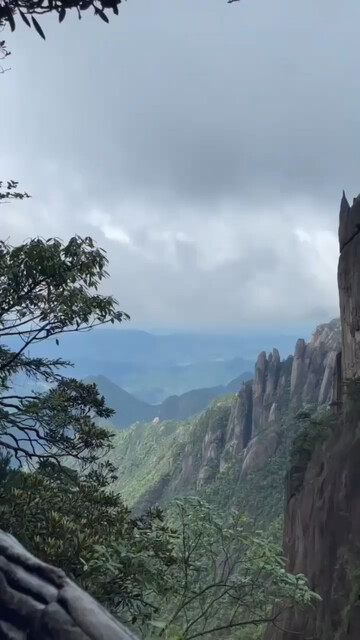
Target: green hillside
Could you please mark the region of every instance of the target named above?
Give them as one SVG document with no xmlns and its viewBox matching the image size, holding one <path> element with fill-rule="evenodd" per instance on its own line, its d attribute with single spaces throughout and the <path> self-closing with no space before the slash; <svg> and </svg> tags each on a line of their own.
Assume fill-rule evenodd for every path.
<svg viewBox="0 0 360 640">
<path fill-rule="evenodd" d="M 165 505 L 174 497 L 197 494 L 222 511 L 227 511 L 232 507 L 251 516 L 260 524 L 267 526 L 276 521 L 283 513 L 283 488 L 288 459 L 290 424 L 283 431 L 283 438 L 275 456 L 269 457 L 262 466 L 253 470 L 245 479 L 241 479 L 243 455 L 232 459 L 220 469 L 220 453 L 207 460 L 204 455 L 205 443 L 218 434 L 224 434 L 235 399 L 234 393 L 215 399 L 208 408 L 199 415 L 184 421 L 169 421 L 137 424 L 128 429 L 116 432 L 113 443 L 115 447 L 108 458 L 116 465 L 118 477 L 113 489 L 120 492 L 125 502 L 138 513 L 155 504 Z"/>
<path fill-rule="evenodd" d="M 226 426 L 234 399 L 234 393 L 215 399 L 208 409 L 199 415 L 184 421 L 167 421 L 156 423 L 146 423 L 134 425 L 128 429 L 117 432 L 113 441 L 114 448 L 108 458 L 116 465 L 118 476 L 114 489 L 120 492 L 125 502 L 136 510 L 143 510 L 146 506 L 164 502 L 173 495 L 194 491 L 202 460 L 202 444 L 207 433 Z"/>
<path fill-rule="evenodd" d="M 136 514 L 156 504 L 164 506 L 171 503 L 172 498 L 188 495 L 197 495 L 225 514 L 234 509 L 251 517 L 258 526 L 266 529 L 280 520 L 283 513 L 284 480 L 288 467 L 293 439 L 304 424 L 296 417 L 292 417 L 285 411 L 276 429 L 277 444 L 275 452 L 267 454 L 244 475 L 243 469 L 247 453 L 246 449 L 233 456 L 226 454 L 226 441 L 229 422 L 232 418 L 237 394 L 226 394 L 213 400 L 207 409 L 195 416 L 183 421 L 167 420 L 158 423 L 148 422 L 136 424 L 127 429 L 116 431 L 113 441 L 114 447 L 108 457 L 116 467 L 118 477 L 113 487 Z M 271 430 L 257 436 L 256 446 L 259 451 L 267 447 L 267 438 L 272 436 Z"/>
</svg>

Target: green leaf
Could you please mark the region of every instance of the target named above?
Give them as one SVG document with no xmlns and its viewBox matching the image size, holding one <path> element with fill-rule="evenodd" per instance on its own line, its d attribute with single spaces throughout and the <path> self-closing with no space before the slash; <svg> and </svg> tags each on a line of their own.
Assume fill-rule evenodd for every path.
<svg viewBox="0 0 360 640">
<path fill-rule="evenodd" d="M 30 22 L 27 17 L 23 12 L 19 10 L 19 13 L 22 19 L 27 26 L 31 28 L 31 26 Z"/>
<path fill-rule="evenodd" d="M 36 30 L 41 37 L 45 40 L 45 35 L 40 25 L 34 16 L 31 16 L 32 20 L 32 22 Z"/>
<path fill-rule="evenodd" d="M 59 346 L 59 339 L 58 341 L 57 337 L 55 341 L 57 346 Z"/>
<path fill-rule="evenodd" d="M 8 21 L 12 32 L 15 30 L 15 22 L 11 8 L 7 5 L 6 5 L 2 7 L 4 12 L 6 12 Z"/>
<path fill-rule="evenodd" d="M 109 23 L 109 20 L 105 13 L 100 9 L 96 9 L 97 16 L 98 14 L 104 22 Z"/>
<path fill-rule="evenodd" d="M 152 626 L 156 628 L 163 629 L 167 626 L 167 622 L 163 620 L 152 620 L 148 623 Z"/>
</svg>

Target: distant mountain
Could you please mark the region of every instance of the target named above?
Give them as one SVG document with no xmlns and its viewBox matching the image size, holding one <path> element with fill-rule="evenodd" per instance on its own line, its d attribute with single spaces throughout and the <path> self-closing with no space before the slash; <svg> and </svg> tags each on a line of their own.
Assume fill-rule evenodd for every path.
<svg viewBox="0 0 360 640">
<path fill-rule="evenodd" d="M 148 421 L 154 418 L 156 414 L 150 405 L 136 398 L 120 387 L 104 376 L 101 375 L 87 378 L 84 381 L 88 383 L 96 383 L 100 392 L 104 397 L 108 406 L 116 411 L 116 415 L 112 416 L 110 421 L 114 426 L 122 428 L 139 421 Z"/>
<path fill-rule="evenodd" d="M 228 360 L 218 360 L 195 362 L 184 362 L 169 365 L 157 363 L 136 368 L 136 370 L 128 371 L 126 377 L 119 374 L 116 380 L 108 372 L 107 376 L 138 398 L 152 404 L 159 404 L 167 397 L 171 395 L 181 395 L 190 390 L 207 387 L 225 386 L 238 375 L 252 370 L 253 363 L 241 357 Z"/>
<path fill-rule="evenodd" d="M 193 389 L 225 385 L 237 376 L 253 369 L 256 356 L 261 348 L 270 351 L 276 343 L 285 355 L 292 351 L 295 337 L 274 333 L 263 334 L 246 332 L 238 335 L 195 333 L 178 333 L 166 335 L 157 335 L 141 331 L 128 329 L 124 326 L 117 329 L 99 329 L 81 334 L 66 334 L 59 337 L 59 347 L 53 339 L 37 346 L 30 350 L 35 355 L 50 357 L 62 357 L 74 363 L 74 369 L 69 373 L 79 378 L 97 375 L 103 375 L 137 398 L 151 404 L 159 404 L 169 396 L 182 394 Z"/>
<path fill-rule="evenodd" d="M 95 382 L 101 394 L 105 397 L 107 405 L 116 411 L 115 415 L 111 417 L 110 421 L 112 425 L 118 428 L 124 428 L 136 422 L 148 422 L 159 416 L 160 421 L 172 419 L 183 420 L 203 410 L 215 397 L 228 393 L 233 393 L 239 391 L 241 384 L 251 378 L 251 373 L 245 372 L 225 386 L 219 385 L 215 387 L 195 389 L 180 395 L 174 395 L 167 398 L 160 404 L 154 405 L 141 401 L 102 375 L 85 378 L 85 382 Z"/>
<path fill-rule="evenodd" d="M 291 353 L 297 336 L 279 335 L 278 331 L 267 334 L 246 332 L 237 335 L 225 334 L 209 334 L 205 332 L 193 333 L 175 333 L 167 335 L 157 335 L 141 331 L 129 329 L 125 325 L 116 329 L 98 329 L 84 333 L 71 333 L 60 336 L 60 348 L 56 346 L 55 341 L 47 341 L 36 348 L 40 350 L 45 349 L 49 357 L 59 354 L 59 349 L 63 357 L 68 357 L 74 361 L 82 360 L 89 362 L 99 362 L 103 361 L 115 363 L 124 362 L 131 364 L 151 365 L 155 363 L 164 365 L 222 360 L 230 360 L 236 357 L 241 357 L 254 362 L 260 349 L 271 350 L 276 345 L 286 355 Z"/>
</svg>

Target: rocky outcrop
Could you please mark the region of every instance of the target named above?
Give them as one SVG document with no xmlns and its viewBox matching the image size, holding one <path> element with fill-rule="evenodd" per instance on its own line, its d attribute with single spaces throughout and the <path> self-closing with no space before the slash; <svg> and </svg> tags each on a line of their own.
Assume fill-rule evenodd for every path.
<svg viewBox="0 0 360 640">
<path fill-rule="evenodd" d="M 297 341 L 294 355 L 281 362 L 279 351 L 275 349 L 267 356 L 265 352 L 260 353 L 256 363 L 253 381 L 245 384 L 240 391 L 230 416 L 225 438 L 220 467 L 222 469 L 233 456 L 242 455 L 242 477 L 255 468 L 263 465 L 265 460 L 275 453 L 279 444 L 282 420 L 290 414 L 294 415 L 300 408 L 309 405 L 318 406 L 332 403 L 334 396 L 334 377 L 336 369 L 337 357 L 340 347 L 340 321 L 336 319 L 317 327 L 308 344 L 303 338 Z"/>
<path fill-rule="evenodd" d="M 224 449 L 227 427 L 229 420 L 230 409 L 227 404 L 220 401 L 214 407 L 209 418 L 205 435 L 202 444 L 201 459 L 201 463 L 197 479 L 197 489 L 201 489 L 204 486 L 212 482 L 215 478 L 220 469 L 220 465 L 221 455 Z"/>
<path fill-rule="evenodd" d="M 360 378 L 360 199 L 356 197 L 351 208 L 344 195 L 341 203 L 339 232 L 340 252 L 338 271 L 342 352 L 332 365 L 333 356 L 327 360 L 321 394 L 326 395 L 330 386 L 331 370 L 333 366 L 332 386 L 335 405 L 342 406 L 343 394 L 345 390 L 345 399 L 341 414 L 337 414 L 334 431 L 326 442 L 316 448 L 304 471 L 303 480 L 300 487 L 295 487 L 293 481 L 294 470 L 290 468 L 287 484 L 287 505 L 285 519 L 284 548 L 290 571 L 305 574 L 308 578 L 310 587 L 321 596 L 322 601 L 315 610 L 303 611 L 290 611 L 279 619 L 279 627 L 268 629 L 267 640 L 291 640 L 295 637 L 317 640 L 358 640 L 360 636 L 360 542 L 360 403 L 359 398 L 348 390 L 347 383 Z"/>
<path fill-rule="evenodd" d="M 251 440 L 243 455 L 243 461 L 240 476 L 240 480 L 244 480 L 248 474 L 256 469 L 263 467 L 269 459 L 275 455 L 281 440 L 281 434 L 278 427 L 274 427 L 268 429 Z"/>
<path fill-rule="evenodd" d="M 255 374 L 253 384 L 253 408 L 252 431 L 252 435 L 255 436 L 264 429 L 267 425 L 271 409 L 276 399 L 277 388 L 280 375 L 281 365 L 279 351 L 273 348 L 273 352 L 267 357 L 264 351 L 258 357 L 255 368 Z"/>
<path fill-rule="evenodd" d="M 253 385 L 251 381 L 243 385 L 232 408 L 226 432 L 225 447 L 221 460 L 221 468 L 223 468 L 224 460 L 237 455 L 246 448 L 252 437 L 253 401 Z"/>
<path fill-rule="evenodd" d="M 258 469 L 260 473 L 274 462 L 274 468 L 285 468 L 288 449 L 296 429 L 292 416 L 304 403 L 318 405 L 328 403 L 336 394 L 335 373 L 338 368 L 337 352 L 340 340 L 338 320 L 317 327 L 309 343 L 299 339 L 293 355 L 282 361 L 277 348 L 268 355 L 263 351 L 257 359 L 253 381 L 245 382 L 235 398 L 227 394 L 213 401 L 206 411 L 179 425 L 165 422 L 151 425 L 151 437 L 146 438 L 147 427 L 139 425 L 129 430 L 125 445 L 123 439 L 119 443 L 122 459 L 117 452 L 116 463 L 128 471 L 121 481 L 127 484 L 132 477 L 129 493 L 132 507 L 138 513 L 157 502 L 164 503 L 173 496 L 192 493 L 218 481 L 226 483 L 227 474 L 234 487 L 242 483 L 242 491 L 246 491 L 243 481 L 249 476 L 250 484 L 255 480 L 252 471 Z M 154 460 L 154 468 L 146 466 L 147 481 L 144 476 L 144 465 L 139 465 L 137 456 L 130 465 L 128 449 L 136 451 L 139 458 Z M 158 458 L 154 438 L 163 453 L 163 458 Z M 276 488 L 281 505 L 281 479 Z M 164 438 L 168 443 L 169 451 L 163 449 Z"/>
<path fill-rule="evenodd" d="M 67 577 L 63 571 L 41 561 L 30 553 L 12 536 L 0 530 L 0 639 L 6 640 L 88 640 L 136 640 L 135 636 L 97 602 Z"/>
<path fill-rule="evenodd" d="M 303 340 L 298 340 L 295 350 L 291 379 L 290 407 L 294 411 L 305 405 L 316 405 L 329 404 L 332 400 L 332 381 L 337 352 L 340 348 L 340 321 L 336 319 L 327 324 L 320 325 L 313 334 L 308 344 Z"/>
<path fill-rule="evenodd" d="M 340 309 L 342 329 L 343 374 L 345 379 L 350 379 L 360 375 L 360 195 L 355 199 L 351 209 L 344 194 L 341 205 L 339 232 L 340 254 L 338 273 L 338 278 Z"/>
</svg>

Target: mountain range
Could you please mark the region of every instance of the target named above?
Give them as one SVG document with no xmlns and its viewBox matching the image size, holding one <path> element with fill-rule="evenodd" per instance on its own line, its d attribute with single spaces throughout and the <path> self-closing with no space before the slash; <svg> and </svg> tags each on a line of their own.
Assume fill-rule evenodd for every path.
<svg viewBox="0 0 360 640">
<path fill-rule="evenodd" d="M 120 326 L 118 329 L 97 329 L 91 332 L 67 334 L 59 337 L 59 346 L 54 339 L 38 345 L 31 350 L 32 355 L 52 358 L 61 357 L 74 363 L 74 369 L 68 373 L 79 378 L 103 375 L 137 398 L 149 404 L 161 404 L 168 396 L 181 395 L 191 390 L 207 387 L 226 386 L 231 380 L 244 373 L 252 370 L 257 354 L 262 347 L 269 351 L 276 343 L 284 354 L 291 353 L 296 338 L 278 333 L 241 333 L 237 335 L 222 334 L 182 333 L 161 336 Z"/>
<path fill-rule="evenodd" d="M 114 383 L 106 377 L 101 375 L 85 378 L 84 382 L 96 383 L 100 393 L 104 396 L 108 406 L 115 410 L 115 414 L 111 417 L 110 424 L 117 428 L 123 428 L 138 422 L 149 422 L 158 417 L 160 421 L 169 420 L 183 420 L 200 412 L 215 398 L 224 394 L 234 393 L 239 390 L 243 382 L 250 379 L 251 373 L 246 371 L 226 385 L 191 390 L 183 394 L 170 396 L 161 403 L 156 405 L 149 404 L 135 397 Z"/>
<path fill-rule="evenodd" d="M 301 425 L 296 417 L 298 411 L 307 407 L 324 412 L 334 398 L 333 383 L 337 353 L 340 347 L 340 323 L 337 319 L 317 327 L 309 342 L 301 339 L 296 342 L 294 355 L 281 359 L 278 349 L 273 349 L 268 355 L 264 350 L 257 358 L 252 379 L 244 382 L 238 392 L 215 397 L 204 411 L 184 419 L 169 419 L 164 416 L 155 425 L 150 421 L 133 425 L 128 429 L 119 430 L 114 437 L 114 448 L 109 457 L 116 467 L 118 476 L 115 488 L 120 490 L 125 500 L 137 513 L 157 503 L 165 504 L 174 497 L 183 494 L 203 495 L 222 509 L 229 509 L 234 506 L 254 517 L 266 527 L 280 518 L 284 507 L 284 478 L 290 459 L 293 441 Z M 235 391 L 239 389 L 238 380 L 232 387 Z"/>
</svg>

